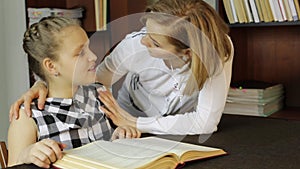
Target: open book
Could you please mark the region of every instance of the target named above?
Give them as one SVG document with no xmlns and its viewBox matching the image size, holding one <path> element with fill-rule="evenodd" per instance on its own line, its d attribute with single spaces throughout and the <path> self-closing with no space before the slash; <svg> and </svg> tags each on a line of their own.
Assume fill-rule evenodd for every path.
<svg viewBox="0 0 300 169">
<path fill-rule="evenodd" d="M 144 137 L 146 138 L 130 139 L 118 139 L 112 142 L 100 140 L 71 150 L 64 151 L 64 157 L 53 164 L 53 166 L 60 168 L 70 168 L 74 169 L 79 168 L 123 168 L 121 169 L 130 168 L 173 168 L 185 162 L 217 156 L 226 154 L 226 152 L 221 149 L 196 145 L 178 142 L 155 137 Z"/>
</svg>

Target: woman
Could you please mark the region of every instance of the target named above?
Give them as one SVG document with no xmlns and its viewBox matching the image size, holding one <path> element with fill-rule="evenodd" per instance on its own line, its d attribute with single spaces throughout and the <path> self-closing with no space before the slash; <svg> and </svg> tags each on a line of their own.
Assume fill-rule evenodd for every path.
<svg viewBox="0 0 300 169">
<path fill-rule="evenodd" d="M 70 19 L 55 17 L 48 17 L 33 25 L 25 32 L 23 42 L 23 48 L 28 55 L 29 65 L 32 71 L 48 84 L 49 91 L 46 102 L 45 109 L 41 110 L 37 108 L 35 100 L 32 105 L 32 118 L 27 117 L 24 112 L 24 109 L 20 109 L 20 118 L 11 122 L 8 133 L 8 149 L 9 153 L 8 164 L 9 166 L 26 163 L 33 163 L 40 167 L 49 168 L 51 163 L 62 157 L 62 149 L 68 149 L 78 147 L 93 141 L 102 139 L 107 140 L 128 137 L 140 137 L 140 132 L 130 127 L 119 127 L 114 131 L 104 114 L 99 108 L 102 103 L 97 100 L 97 89 L 103 86 L 97 83 L 87 86 L 89 84 L 94 83 L 96 72 L 95 65 L 96 57 L 89 48 L 89 40 L 85 32 L 79 25 L 77 21 Z"/>
<path fill-rule="evenodd" d="M 230 85 L 233 54 L 233 47 L 228 34 L 228 27 L 211 6 L 201 0 L 161 0 L 146 9 L 147 13 L 144 18 L 146 26 L 139 32 L 135 32 L 127 36 L 98 67 L 97 76 L 104 85 L 110 85 L 117 81 L 125 74 L 126 78 L 118 94 L 118 103 L 114 100 L 109 92 L 102 92 L 100 98 L 106 106 L 101 108 L 113 121 L 117 125 L 127 125 L 135 127 L 143 132 L 158 134 L 203 134 L 215 132 L 224 108 L 228 90 Z M 19 102 L 28 101 L 40 92 L 45 93 L 45 88 L 40 85 L 30 90 L 35 95 L 26 94 L 13 106 L 11 110 L 17 109 Z"/>
</svg>

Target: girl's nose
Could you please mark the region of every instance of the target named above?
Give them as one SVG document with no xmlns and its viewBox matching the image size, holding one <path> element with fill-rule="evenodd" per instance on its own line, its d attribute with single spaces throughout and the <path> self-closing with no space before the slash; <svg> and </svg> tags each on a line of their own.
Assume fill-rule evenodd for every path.
<svg viewBox="0 0 300 169">
<path fill-rule="evenodd" d="M 149 39 L 148 35 L 144 36 L 141 40 L 141 42 L 144 46 L 148 47 L 151 47 L 151 43 Z"/>
<path fill-rule="evenodd" d="M 89 61 L 96 61 L 97 60 L 97 56 L 90 50 L 89 59 Z"/>
</svg>

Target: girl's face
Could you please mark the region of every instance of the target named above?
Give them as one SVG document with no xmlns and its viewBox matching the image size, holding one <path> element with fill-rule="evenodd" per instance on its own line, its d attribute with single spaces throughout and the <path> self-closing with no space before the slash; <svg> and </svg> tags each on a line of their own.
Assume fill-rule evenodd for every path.
<svg viewBox="0 0 300 169">
<path fill-rule="evenodd" d="M 147 47 L 149 52 L 152 57 L 164 59 L 165 60 L 174 59 L 183 54 L 182 52 L 178 52 L 178 50 L 176 50 L 176 46 L 172 45 L 169 41 L 166 35 L 164 28 L 152 19 L 147 19 L 146 24 L 147 32 L 148 32 L 146 36 L 145 36 L 141 39 L 141 43 Z"/>
<path fill-rule="evenodd" d="M 67 27 L 60 32 L 58 37 L 60 37 L 61 41 L 61 46 L 58 52 L 59 55 L 57 63 L 59 70 L 59 75 L 67 80 L 67 83 L 71 83 L 71 85 L 75 86 L 88 84 L 94 82 L 95 82 L 95 77 L 96 73 L 95 72 L 96 64 L 95 62 L 97 58 L 94 53 L 90 50 L 89 45 L 89 40 L 87 36 L 85 31 L 79 26 L 71 26 Z"/>
</svg>

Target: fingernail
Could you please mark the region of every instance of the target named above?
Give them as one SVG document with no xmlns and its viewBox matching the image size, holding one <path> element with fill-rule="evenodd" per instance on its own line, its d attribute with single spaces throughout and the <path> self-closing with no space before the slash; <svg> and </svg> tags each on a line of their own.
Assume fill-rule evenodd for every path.
<svg viewBox="0 0 300 169">
<path fill-rule="evenodd" d="M 97 91 L 106 91 L 106 87 L 104 86 L 101 87 L 97 89 L 100 89 Z"/>
</svg>

